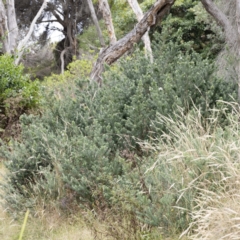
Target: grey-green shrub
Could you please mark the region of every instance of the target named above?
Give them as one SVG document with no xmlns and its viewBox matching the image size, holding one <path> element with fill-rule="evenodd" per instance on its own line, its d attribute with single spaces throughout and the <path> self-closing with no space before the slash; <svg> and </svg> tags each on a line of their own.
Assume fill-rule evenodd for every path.
<svg viewBox="0 0 240 240">
<path fill-rule="evenodd" d="M 214 76 L 214 66 L 207 60 L 203 60 L 201 56 L 186 46 L 171 42 L 165 43 L 160 41 L 154 48 L 155 63 L 151 64 L 140 52 L 121 61 L 119 67 L 107 71 L 101 88 L 94 84 L 83 86 L 81 78 L 74 84 L 54 93 L 46 95 L 45 110 L 41 116 L 22 116 L 22 137 L 21 142 L 12 142 L 11 151 L 7 151 L 10 146 L 2 148 L 3 156 L 7 159 L 6 163 L 9 173 L 5 189 L 6 198 L 9 208 L 18 209 L 24 206 L 11 205 L 11 199 L 18 195 L 30 198 L 41 198 L 52 199 L 61 205 L 62 199 L 70 198 L 68 194 L 70 188 L 77 203 L 89 207 L 99 206 L 97 202 L 103 207 L 112 205 L 114 181 L 119 176 L 130 176 L 138 164 L 132 160 L 130 169 L 126 169 L 121 159 L 124 158 L 129 161 L 135 156 L 142 157 L 148 154 L 142 151 L 139 141 L 147 140 L 157 136 L 168 129 L 165 123 L 156 122 L 158 112 L 165 116 L 175 116 L 174 112 L 181 106 L 185 115 L 195 106 L 200 108 L 203 118 L 208 118 L 210 108 L 218 106 L 217 100 L 221 99 L 227 101 L 235 97 L 237 89 L 236 84 L 219 79 Z M 139 169 L 145 169 L 144 162 L 140 161 Z M 55 176 L 60 180 L 55 184 L 51 184 Z M 44 196 L 40 195 L 38 189 L 42 189 L 44 185 Z M 49 180 L 49 189 L 47 188 Z"/>
</svg>

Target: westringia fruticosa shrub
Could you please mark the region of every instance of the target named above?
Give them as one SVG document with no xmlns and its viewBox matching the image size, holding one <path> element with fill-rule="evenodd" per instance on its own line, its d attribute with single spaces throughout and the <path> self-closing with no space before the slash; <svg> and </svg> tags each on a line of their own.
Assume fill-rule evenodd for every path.
<svg viewBox="0 0 240 240">
<path fill-rule="evenodd" d="M 112 70 L 106 70 L 101 89 L 95 83 L 82 87 L 83 80 L 79 80 L 61 90 L 56 91 L 46 96 L 45 110 L 41 116 L 22 116 L 22 137 L 21 142 L 12 142 L 8 152 L 9 147 L 3 147 L 2 151 L 9 173 L 7 177 L 5 189 L 5 199 L 10 209 L 18 209 L 27 206 L 24 197 L 28 199 L 28 205 L 36 203 L 36 199 L 54 199 L 66 208 L 73 200 L 84 206 L 104 208 L 112 205 L 114 180 L 119 176 L 124 176 L 130 174 L 123 165 L 122 157 L 132 163 L 129 172 L 137 166 L 133 156 L 143 157 L 144 153 L 139 145 L 139 141 L 150 139 L 167 130 L 165 125 L 155 121 L 157 113 L 174 117 L 174 112 L 180 107 L 185 115 L 195 107 L 199 108 L 204 118 L 208 116 L 210 108 L 217 107 L 217 100 L 221 99 L 227 101 L 236 95 L 236 85 L 214 77 L 214 67 L 208 60 L 204 60 L 192 50 L 172 42 L 166 43 L 161 42 L 154 46 L 154 63 L 150 63 L 140 52 L 128 57 Z M 16 202 L 16 196 L 22 197 Z"/>
</svg>

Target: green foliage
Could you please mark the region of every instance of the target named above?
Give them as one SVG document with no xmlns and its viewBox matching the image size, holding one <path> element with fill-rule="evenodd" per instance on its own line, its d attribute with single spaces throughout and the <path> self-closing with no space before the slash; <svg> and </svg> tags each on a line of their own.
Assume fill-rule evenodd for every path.
<svg viewBox="0 0 240 240">
<path fill-rule="evenodd" d="M 44 81 L 42 85 L 44 89 L 50 92 L 53 90 L 56 92 L 60 87 L 60 89 L 67 84 L 68 85 L 72 85 L 75 80 L 80 78 L 84 79 L 84 78 L 89 76 L 92 68 L 93 62 L 93 60 L 89 59 L 86 58 L 75 60 L 72 62 L 67 66 L 67 70 L 62 74 L 53 74 L 49 77 L 45 77 Z M 86 79 L 82 81 L 81 80 L 83 86 L 88 80 Z M 85 57 L 85 55 L 82 56 Z"/>
<path fill-rule="evenodd" d="M 39 89 L 39 85 L 38 81 L 32 82 L 29 76 L 23 73 L 23 66 L 16 66 L 12 57 L 8 55 L 1 55 L 0 58 L 0 127 L 1 137 L 7 138 L 11 134 L 18 134 L 14 132 L 12 133 L 10 132 L 6 133 L 5 128 L 10 128 L 11 124 L 14 124 L 14 122 L 18 121 L 20 115 L 28 110 L 35 108 L 39 106 L 40 100 Z"/>
<path fill-rule="evenodd" d="M 79 47 L 80 49 L 85 51 L 89 51 L 90 48 L 92 52 L 93 52 L 99 49 L 101 46 L 98 35 L 96 29 L 95 25 L 90 25 L 89 27 L 83 30 L 83 33 L 78 36 L 79 43 Z M 101 21 L 99 21 L 100 28 L 101 28 L 104 39 L 106 44 L 109 42 L 107 30 L 103 21 L 102 19 Z"/>
<path fill-rule="evenodd" d="M 84 59 L 85 55 L 81 56 L 83 57 L 82 59 L 73 61 L 73 62 L 68 65 L 67 69 L 70 73 L 71 74 L 70 78 L 74 76 L 80 78 L 86 77 L 89 76 L 92 68 L 93 60 L 92 60 L 85 58 Z"/>
<path fill-rule="evenodd" d="M 0 96 L 1 106 L 5 105 L 4 104 L 4 101 L 9 98 L 13 98 L 21 96 L 21 100 L 20 103 L 23 107 L 32 108 L 30 107 L 35 107 L 39 102 L 38 88 L 38 84 L 37 81 L 33 83 L 30 80 L 28 76 L 23 74 L 23 66 L 16 66 L 13 61 L 14 61 L 12 57 L 7 55 L 4 55 L 0 56 Z"/>
<path fill-rule="evenodd" d="M 153 33 L 157 31 L 162 32 L 163 28 L 168 31 L 168 38 L 173 41 L 177 41 L 179 38 L 179 34 L 181 31 L 181 38 L 182 42 L 190 42 L 195 51 L 201 53 L 204 58 L 209 57 L 214 58 L 218 54 L 222 47 L 223 40 L 220 36 L 220 29 L 213 23 L 204 10 L 198 0 L 177 0 L 171 8 L 170 13 L 163 21 L 158 23 L 157 26 L 153 27 L 150 32 L 150 36 L 152 37 Z M 109 3 L 111 8 L 112 16 L 116 34 L 118 38 L 121 38 L 134 28 L 134 24 L 136 24 L 137 20 L 135 15 L 129 5 L 127 1 L 118 0 L 114 0 Z M 138 1 L 141 8 L 144 13 L 149 10 L 152 5 L 155 1 L 151 0 Z"/>
<path fill-rule="evenodd" d="M 173 207 L 180 195 L 179 190 L 186 186 L 179 181 L 178 168 L 174 169 L 172 177 L 170 173 L 172 168 L 168 163 L 167 159 L 163 159 L 157 172 L 145 171 L 157 160 L 150 150 L 147 154 L 139 142 L 149 140 L 171 130 L 167 123 L 158 121 L 157 113 L 175 118 L 175 112 L 180 106 L 185 116 L 195 108 L 199 108 L 203 119 L 210 117 L 209 108 L 218 107 L 217 100 L 221 99 L 227 101 L 236 96 L 236 85 L 230 82 L 225 82 L 214 77 L 214 67 L 207 59 L 203 59 L 187 45 L 170 42 L 166 43 L 163 39 L 156 37 L 160 43 L 154 45 L 154 64 L 150 63 L 141 52 L 137 52 L 133 57 L 128 57 L 120 62 L 119 66 L 106 71 L 101 88 L 94 84 L 87 84 L 85 78 L 77 79 L 74 75 L 75 83 L 60 85 L 52 91 L 44 91 L 45 99 L 45 111 L 41 117 L 35 116 L 22 116 L 22 137 L 21 142 L 12 142 L 8 147 L 2 147 L 2 156 L 7 159 L 6 166 L 9 171 L 4 189 L 6 195 L 5 199 L 9 210 L 18 211 L 27 207 L 33 207 L 42 200 L 46 205 L 50 201 L 56 201 L 57 205 L 69 210 L 75 204 L 98 211 L 120 206 L 135 222 L 142 221 L 151 226 L 170 226 L 173 220 L 177 229 L 185 227 L 187 222 L 186 210 L 181 213 Z M 150 184 L 155 190 L 150 195 L 145 192 L 144 183 L 149 188 Z M 181 207 L 186 206 L 184 198 L 179 202 Z M 125 207 L 121 205 L 121 200 L 125 203 Z M 176 188 L 169 188 L 175 183 Z M 161 190 L 161 195 L 156 194 Z"/>
<path fill-rule="evenodd" d="M 133 168 L 131 162 L 128 163 L 124 162 L 124 171 L 128 174 L 123 174 L 116 179 L 113 191 L 113 197 L 116 208 L 122 209 L 132 214 L 133 210 L 140 221 L 151 226 L 155 226 L 160 227 L 165 234 L 175 231 L 183 231 L 187 229 L 192 220 L 191 215 L 193 210 L 197 211 L 198 200 L 204 201 L 201 194 L 208 195 L 211 191 L 211 194 L 226 190 L 224 183 L 229 178 L 234 181 L 233 166 L 236 157 L 240 148 L 239 141 L 239 131 L 236 131 L 237 125 L 237 116 L 230 117 L 230 126 L 224 129 L 215 122 L 217 119 L 215 114 L 219 112 L 215 109 L 212 114 L 212 121 L 207 128 L 203 126 L 200 112 L 194 110 L 191 114 L 185 115 L 182 113 L 175 116 L 176 121 L 159 114 L 158 121 L 165 124 L 168 131 L 162 136 L 155 139 L 155 143 L 144 142 L 142 145 L 143 150 L 148 152 L 149 156 L 141 159 L 135 156 L 134 160 L 137 166 Z M 214 131 L 211 124 L 215 125 Z M 206 209 L 202 204 L 201 208 Z M 195 215 L 196 219 L 200 217 Z"/>
<path fill-rule="evenodd" d="M 99 117 L 101 126 L 105 126 L 105 132 L 109 134 L 118 148 L 125 149 L 135 149 L 137 139 L 143 140 L 151 133 L 156 132 L 154 125 L 152 122 L 156 117 L 157 112 L 170 117 L 179 106 L 183 108 L 185 113 L 189 111 L 195 106 L 201 109 L 203 115 L 207 117 L 209 109 L 215 106 L 220 99 L 226 101 L 237 98 L 236 84 L 219 79 L 214 76 L 214 66 L 207 60 L 203 60 L 200 55 L 194 52 L 185 43 L 185 53 L 182 52 L 184 45 L 171 42 L 167 44 L 161 43 L 153 47 L 155 60 L 153 64 L 150 64 L 143 54 L 137 54 L 134 59 L 127 59 L 121 62 L 121 70 L 108 73 L 104 80 L 105 84 L 97 96 L 96 99 L 100 96 L 98 109 L 102 113 Z"/>
<path fill-rule="evenodd" d="M 111 0 L 113 1 L 109 1 L 109 3 L 111 10 L 113 23 L 115 30 L 116 35 L 118 39 L 121 38 L 134 28 L 134 23 L 135 25 L 137 23 L 137 19 L 129 4 L 127 0 Z M 139 1 L 140 6 L 143 12 L 144 13 L 149 10 L 149 9 L 155 1 L 153 0 L 145 0 L 143 1 Z"/>
<path fill-rule="evenodd" d="M 115 33 L 118 39 L 121 38 L 129 32 L 133 28 L 137 21 L 135 16 L 131 9 L 130 9 L 129 5 L 127 1 L 115 1 L 111 8 L 112 15 L 114 28 L 115 28 Z"/>
<path fill-rule="evenodd" d="M 203 57 L 208 57 L 214 58 L 219 52 L 222 46 L 223 41 L 219 36 L 218 31 L 210 25 L 210 22 L 206 20 L 206 10 L 201 11 L 201 7 L 199 1 L 195 0 L 186 0 L 188 1 L 177 0 L 171 9 L 170 14 L 162 23 L 161 28 L 167 29 L 170 39 L 174 41 L 179 38 L 179 31 L 180 29 L 182 42 L 189 42 L 194 49 L 196 51 L 202 54 Z"/>
</svg>

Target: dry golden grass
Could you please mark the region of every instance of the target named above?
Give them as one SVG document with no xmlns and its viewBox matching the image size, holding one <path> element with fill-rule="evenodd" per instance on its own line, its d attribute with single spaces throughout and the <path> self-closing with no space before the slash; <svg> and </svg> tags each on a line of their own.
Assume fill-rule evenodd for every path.
<svg viewBox="0 0 240 240">
<path fill-rule="evenodd" d="M 66 217 L 61 217 L 57 216 L 57 213 L 53 213 L 49 214 L 44 214 L 43 218 L 35 217 L 29 217 L 26 226 L 23 239 L 28 240 L 91 240 L 95 239 L 93 234 L 91 231 L 81 219 L 80 217 L 72 222 L 71 220 Z M 0 239 L 11 240 L 18 239 L 20 232 L 23 219 L 16 221 L 12 220 L 6 213 L 3 209 L 1 209 L 0 220 Z M 98 239 L 108 239 L 106 238 L 101 238 L 101 236 L 98 236 Z M 101 226 L 98 227 L 101 228 Z"/>
<path fill-rule="evenodd" d="M 226 164 L 229 177 L 223 177 L 220 181 L 215 183 L 216 189 L 220 189 L 217 192 L 209 190 L 200 190 L 201 195 L 197 198 L 197 205 L 192 213 L 193 221 L 194 232 L 191 237 L 191 239 L 196 240 L 203 240 L 240 239 L 240 174 L 239 163 L 227 162 Z"/>
<path fill-rule="evenodd" d="M 189 228 L 181 235 L 184 236 L 187 232 L 191 240 L 217 240 L 226 239 L 231 240 L 236 239 L 240 239 L 240 152 L 240 114 L 237 106 L 234 113 L 229 117 L 230 125 L 224 129 L 213 129 L 213 132 L 203 129 L 199 121 L 196 121 L 197 118 L 189 119 L 183 124 L 178 122 L 173 124 L 173 133 L 179 140 L 175 144 L 172 150 L 172 159 L 168 160 L 177 165 L 182 172 L 186 181 L 188 182 L 188 186 L 182 190 L 182 197 L 186 191 L 197 191 L 198 193 L 193 200 L 196 205 L 190 215 L 192 219 Z M 189 182 L 186 177 L 188 172 L 195 172 L 200 171 L 198 177 Z M 190 161 L 185 165 L 183 159 L 187 157 Z M 192 168 L 191 165 L 197 163 L 200 168 Z"/>
<path fill-rule="evenodd" d="M 175 120 L 160 115 L 159 121 L 164 124 L 170 127 L 170 131 L 164 135 L 161 144 L 154 146 L 145 144 L 144 148 L 153 149 L 158 155 L 157 161 L 145 172 L 153 172 L 158 169 L 164 158 L 171 168 L 172 173 L 180 176 L 179 181 L 182 181 L 183 188 L 179 190 L 179 196 L 175 207 L 178 208 L 177 204 L 183 197 L 187 204 L 192 203 L 194 207 L 186 209 L 191 220 L 188 228 L 180 236 L 187 236 L 193 240 L 226 240 L 240 239 L 240 139 L 240 114 L 237 105 L 235 111 L 229 117 L 230 125 L 223 128 L 217 126 L 217 120 L 213 117 L 208 124 L 203 126 L 200 112 L 195 111 L 195 115 L 190 114 L 187 116 L 177 116 Z M 188 193 L 198 193 L 193 195 Z"/>
<path fill-rule="evenodd" d="M 29 216 L 24 234 L 24 240 L 93 240 L 95 236 L 90 229 L 84 222 L 82 217 L 73 217 L 61 216 L 57 210 L 52 209 L 50 213 L 40 207 L 38 208 L 38 217 Z M 7 213 L 5 209 L 0 205 L 0 239 L 7 240 L 18 240 L 21 229 L 21 226 L 23 222 L 23 218 L 17 221 L 11 218 Z M 104 232 L 104 226 L 96 221 L 94 224 L 96 229 L 98 229 L 99 233 Z M 0 181 L 2 181 L 5 170 L 2 164 L 0 164 Z M 100 233 L 97 239 L 108 240 L 108 238 L 102 238 Z"/>
</svg>

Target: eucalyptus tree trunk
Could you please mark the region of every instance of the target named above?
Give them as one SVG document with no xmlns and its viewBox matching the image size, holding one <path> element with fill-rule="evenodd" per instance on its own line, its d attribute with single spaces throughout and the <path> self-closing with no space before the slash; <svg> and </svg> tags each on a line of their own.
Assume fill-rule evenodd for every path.
<svg viewBox="0 0 240 240">
<path fill-rule="evenodd" d="M 10 53 L 9 38 L 9 32 L 7 19 L 7 15 L 5 7 L 2 1 L 3 0 L 0 0 L 0 41 L 2 42 L 3 46 L 3 52 L 6 53 Z"/>
<path fill-rule="evenodd" d="M 17 21 L 16 17 L 15 8 L 15 4 L 14 0 L 6 0 L 5 2 L 6 8 L 4 5 L 2 0 L 0 0 L 0 40 L 3 44 L 3 49 L 4 53 L 15 54 L 16 54 L 15 65 L 19 64 L 20 61 L 25 48 L 28 41 L 33 32 L 35 23 L 42 13 L 47 4 L 47 0 L 44 0 L 42 6 L 33 20 L 30 26 L 30 28 L 27 34 L 24 39 L 21 40 L 17 46 L 18 30 Z"/>
<path fill-rule="evenodd" d="M 102 33 L 97 17 L 95 11 L 92 1 L 93 0 L 87 0 L 88 5 L 90 10 L 91 16 L 97 31 L 100 42 L 102 47 L 106 46 L 105 45 L 104 39 Z"/>
<path fill-rule="evenodd" d="M 4 1 L 0 0 L 0 38 L 3 44 L 3 52 L 6 53 L 13 54 L 17 44 L 18 33 L 18 29 L 15 10 L 14 0 L 8 0 Z"/>
<path fill-rule="evenodd" d="M 107 0 L 99 0 L 99 8 L 103 15 L 104 20 L 107 27 L 109 37 L 111 45 L 115 43 L 116 43 L 117 39 L 116 37 L 114 28 L 112 20 L 111 11 Z"/>
<path fill-rule="evenodd" d="M 155 25 L 158 20 L 161 20 L 171 7 L 174 4 L 175 0 L 157 0 L 150 9 L 150 10 L 146 12 L 140 22 L 136 24 L 133 30 L 131 31 L 125 36 L 114 44 L 107 47 L 100 52 L 97 60 L 92 70 L 90 78 L 91 78 L 91 81 L 97 81 L 100 85 L 102 82 L 101 75 L 104 69 L 104 63 L 110 65 L 120 58 L 126 52 L 133 48 L 134 44 L 139 42 L 143 36 L 149 29 L 150 27 Z"/>
<path fill-rule="evenodd" d="M 15 49 L 17 45 L 18 33 L 18 28 L 16 16 L 15 9 L 15 5 L 14 0 L 6 0 L 7 19 L 9 32 L 9 49 L 11 53 L 14 53 Z"/>
<path fill-rule="evenodd" d="M 151 63 L 153 62 L 153 58 L 151 46 L 151 42 L 149 37 L 148 30 L 147 31 L 143 36 L 142 39 L 144 43 L 145 47 L 145 51 L 146 57 L 148 57 L 149 58 Z M 138 21 L 139 23 L 143 17 L 143 13 L 142 10 L 139 5 L 137 0 L 128 0 L 128 2 L 130 6 L 135 14 Z"/>
<path fill-rule="evenodd" d="M 232 2 L 235 1 L 236 8 L 234 10 L 234 16 L 232 16 L 235 22 L 231 22 L 229 19 L 230 16 L 228 16 L 220 10 L 220 8 L 211 0 L 201 0 L 202 3 L 207 12 L 210 14 L 223 29 L 224 31 L 224 35 L 226 43 L 231 51 L 232 55 L 235 57 L 236 61 L 235 66 L 234 65 L 238 80 L 238 103 L 240 103 L 240 0 L 231 0 Z"/>
</svg>

